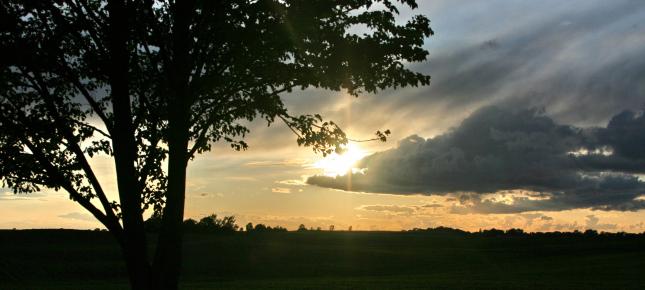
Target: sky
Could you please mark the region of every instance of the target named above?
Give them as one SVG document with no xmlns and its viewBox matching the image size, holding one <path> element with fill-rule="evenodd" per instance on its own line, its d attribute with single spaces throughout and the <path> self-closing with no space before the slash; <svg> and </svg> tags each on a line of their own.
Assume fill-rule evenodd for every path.
<svg viewBox="0 0 645 290">
<path fill-rule="evenodd" d="M 352 97 L 345 93 L 311 89 L 282 95 L 292 114 L 318 113 L 337 122 L 354 139 L 371 138 L 376 130 L 390 129 L 392 134 L 387 142 L 350 143 L 350 155 L 327 158 L 312 153 L 310 148 L 298 147 L 292 133 L 280 124 L 251 123 L 247 151 L 235 152 L 222 143 L 189 163 L 185 218 L 199 218 L 212 213 L 236 216 L 240 225 L 250 222 L 295 229 L 301 224 L 311 227 L 363 230 L 395 230 L 444 226 L 473 231 L 486 228 L 521 228 L 527 231 L 559 231 L 584 230 L 645 232 L 645 57 L 645 6 L 639 1 L 420 1 L 418 10 L 401 10 L 401 22 L 415 14 L 427 15 L 436 34 L 425 41 L 430 60 L 408 65 L 414 70 L 432 75 L 430 86 L 392 90 Z M 95 228 L 101 225 L 62 192 L 46 191 L 27 195 L 14 195 L 9 189 L 0 189 L 0 228 Z M 110 196 L 116 197 L 113 162 L 103 156 L 92 160 Z M 354 161 L 352 175 L 335 175 L 345 169 Z"/>
</svg>

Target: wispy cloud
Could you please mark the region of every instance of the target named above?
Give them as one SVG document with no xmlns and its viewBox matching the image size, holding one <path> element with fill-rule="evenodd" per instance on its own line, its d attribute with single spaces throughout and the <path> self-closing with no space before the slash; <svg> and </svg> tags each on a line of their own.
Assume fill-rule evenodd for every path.
<svg viewBox="0 0 645 290">
<path fill-rule="evenodd" d="M 291 193 L 291 189 L 289 188 L 281 187 L 277 187 L 275 188 L 271 188 L 271 192 L 276 193 L 282 193 L 287 194 Z"/>
<path fill-rule="evenodd" d="M 291 167 L 295 166 L 299 167 L 304 165 L 307 161 L 306 160 L 298 159 L 288 159 L 286 160 L 265 160 L 253 161 L 245 163 L 244 166 L 251 167 L 267 167 L 286 166 Z"/>
<path fill-rule="evenodd" d="M 78 220 L 83 221 L 92 221 L 92 222 L 96 221 L 95 218 L 88 214 L 76 212 L 70 212 L 70 213 L 59 215 L 58 217 L 62 218 Z"/>
</svg>

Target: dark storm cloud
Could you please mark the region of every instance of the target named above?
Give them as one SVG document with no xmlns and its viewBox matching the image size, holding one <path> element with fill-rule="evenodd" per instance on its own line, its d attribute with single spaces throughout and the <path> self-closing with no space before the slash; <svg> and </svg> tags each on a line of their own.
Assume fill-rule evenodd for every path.
<svg viewBox="0 0 645 290">
<path fill-rule="evenodd" d="M 480 109 L 467 118 L 457 127 L 447 133 L 427 140 L 415 135 L 401 140 L 396 148 L 367 156 L 357 166 L 368 169 L 362 173 L 338 177 L 314 176 L 308 179 L 309 184 L 345 190 L 402 194 L 459 194 L 459 202 L 465 206 L 453 208 L 454 212 L 470 212 L 506 213 L 543 210 L 562 210 L 580 208 L 629 211 L 645 208 L 645 200 L 637 198 L 645 193 L 645 183 L 630 173 L 645 174 L 645 115 L 631 112 L 624 112 L 613 117 L 606 128 L 581 128 L 559 124 L 538 110 L 514 110 L 491 106 Z M 532 193 L 518 196 L 511 196 L 512 203 L 505 203 L 485 198 L 485 194 L 512 190 L 525 190 Z"/>
</svg>

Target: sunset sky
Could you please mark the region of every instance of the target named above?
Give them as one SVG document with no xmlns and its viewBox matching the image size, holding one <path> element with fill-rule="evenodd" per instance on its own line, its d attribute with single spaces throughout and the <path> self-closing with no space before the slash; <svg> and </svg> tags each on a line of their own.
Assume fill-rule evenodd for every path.
<svg viewBox="0 0 645 290">
<path fill-rule="evenodd" d="M 385 91 L 356 98 L 342 92 L 307 90 L 283 95 L 291 114 L 320 114 L 339 123 L 352 139 L 371 139 L 376 130 L 390 129 L 393 133 L 387 142 L 351 143 L 347 155 L 324 157 L 296 144 L 295 137 L 283 124 L 252 123 L 248 151 L 236 152 L 223 143 L 189 163 L 186 218 L 198 218 L 212 213 L 237 216 L 240 226 L 248 222 L 297 228 L 300 223 L 312 227 L 364 230 L 395 230 L 444 226 L 472 230 L 487 228 L 522 228 L 528 231 L 583 230 L 645 232 L 645 24 L 645 5 L 640 1 L 453 1 L 421 0 L 417 11 L 401 11 L 402 22 L 412 14 L 427 14 L 436 34 L 425 41 L 430 60 L 410 67 L 433 76 L 429 86 Z M 47 191 L 26 195 L 14 195 L 10 189 L 0 189 L 0 228 L 95 228 L 101 225 L 62 192 Z M 112 160 L 104 157 L 92 159 L 110 196 L 117 197 Z M 337 175 L 354 166 L 353 175 Z"/>
</svg>

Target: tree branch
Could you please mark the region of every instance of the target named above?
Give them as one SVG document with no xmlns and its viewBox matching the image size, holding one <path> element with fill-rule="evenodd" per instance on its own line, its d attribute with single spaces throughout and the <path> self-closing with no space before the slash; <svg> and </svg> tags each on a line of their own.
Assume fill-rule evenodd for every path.
<svg viewBox="0 0 645 290">
<path fill-rule="evenodd" d="M 67 120 L 76 124 L 80 126 L 86 127 L 102 135 L 107 138 L 111 139 L 111 136 L 107 133 L 100 129 L 86 123 L 76 120 L 69 118 L 65 120 Z"/>
<path fill-rule="evenodd" d="M 106 215 L 97 208 L 86 198 L 81 195 L 73 186 L 49 161 L 43 152 L 42 152 L 32 143 L 28 139 L 21 136 L 22 141 L 34 155 L 38 161 L 45 168 L 49 175 L 58 181 L 60 186 L 64 188 L 70 195 L 74 201 L 78 203 L 87 210 L 98 220 L 112 232 L 120 243 L 124 243 L 123 237 L 123 232 L 121 227 L 117 220 Z"/>
<path fill-rule="evenodd" d="M 91 203 L 89 199 L 85 197 L 73 187 L 73 186 L 55 166 L 50 162 L 45 153 L 27 138 L 23 134 L 18 137 L 22 143 L 31 151 L 37 162 L 41 164 L 50 177 L 56 182 L 56 185 L 63 187 L 70 195 L 70 197 L 88 211 L 107 228 L 112 232 L 120 243 L 124 243 L 122 228 L 118 222 L 119 219 L 111 218 L 102 212 Z M 10 123 L 6 116 L 4 114 L 0 114 L 0 118 L 3 118 L 6 123 Z M 21 112 L 10 101 L 9 103 L 17 112 Z M 29 127 L 26 121 L 22 120 L 21 122 L 24 127 Z M 21 116 L 18 116 L 19 119 L 25 119 Z M 51 187 L 51 184 L 46 184 L 46 186 Z"/>
<path fill-rule="evenodd" d="M 110 136 L 113 132 L 113 127 L 104 111 L 102 109 L 99 103 L 93 98 L 89 92 L 80 82 L 77 76 L 72 72 L 70 68 L 64 65 L 59 65 L 60 69 L 64 70 L 63 76 L 69 80 L 77 89 L 88 103 L 92 109 L 99 117 L 105 125 Z M 60 56 L 62 62 L 62 56 Z M 107 133 L 103 135 L 108 135 Z"/>
<path fill-rule="evenodd" d="M 38 92 L 44 99 L 47 109 L 54 119 L 55 125 L 62 131 L 64 136 L 68 141 L 68 145 L 71 150 L 76 156 L 77 160 L 80 164 L 102 205 L 107 216 L 111 219 L 118 220 L 113 210 L 111 205 L 106 196 L 99 181 L 79 145 L 70 128 L 64 124 L 63 119 L 59 113 L 53 100 L 52 97 L 44 86 L 43 81 L 38 73 L 34 72 L 33 85 L 39 89 Z"/>
<path fill-rule="evenodd" d="M 278 116 L 287 126 L 298 138 L 302 138 L 302 137 L 293 127 L 282 115 L 278 115 Z"/>
</svg>

